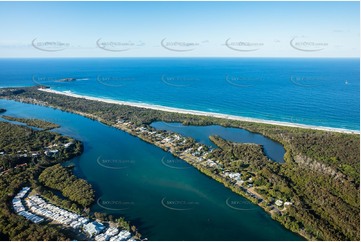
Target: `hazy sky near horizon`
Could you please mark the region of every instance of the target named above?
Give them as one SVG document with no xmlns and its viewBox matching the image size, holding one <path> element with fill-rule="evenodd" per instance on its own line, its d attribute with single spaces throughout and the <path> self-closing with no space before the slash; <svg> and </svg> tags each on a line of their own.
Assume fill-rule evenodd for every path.
<svg viewBox="0 0 361 242">
<path fill-rule="evenodd" d="M 0 58 L 10 57 L 359 57 L 360 47 L 360 10 L 359 2 L 0 2 L 0 31 L 2 35 L 0 42 Z"/>
</svg>

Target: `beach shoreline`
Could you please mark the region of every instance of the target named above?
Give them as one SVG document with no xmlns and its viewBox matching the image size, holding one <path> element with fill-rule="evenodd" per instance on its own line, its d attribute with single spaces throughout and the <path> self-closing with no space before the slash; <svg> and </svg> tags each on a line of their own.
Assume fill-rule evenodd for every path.
<svg viewBox="0 0 361 242">
<path fill-rule="evenodd" d="M 131 102 L 127 101 L 122 101 L 110 99 L 77 94 L 71 92 L 63 91 L 58 91 L 47 88 L 48 89 L 39 88 L 38 90 L 50 93 L 68 96 L 76 98 L 81 98 L 89 100 L 103 102 L 113 104 L 123 105 L 141 108 L 170 112 L 183 114 L 187 114 L 212 117 L 247 122 L 275 125 L 289 127 L 326 131 L 342 133 L 353 134 L 360 134 L 360 131 L 356 130 L 351 130 L 339 128 L 327 127 L 310 125 L 278 121 L 267 120 L 231 115 L 224 114 L 211 112 L 200 111 L 183 109 L 151 104 Z"/>
</svg>

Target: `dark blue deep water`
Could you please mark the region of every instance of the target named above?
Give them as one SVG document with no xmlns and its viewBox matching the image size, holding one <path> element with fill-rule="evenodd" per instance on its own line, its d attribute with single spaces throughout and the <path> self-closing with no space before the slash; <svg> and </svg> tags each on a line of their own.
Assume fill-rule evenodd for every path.
<svg viewBox="0 0 361 242">
<path fill-rule="evenodd" d="M 180 108 L 221 113 L 263 119 L 355 130 L 360 130 L 360 94 L 359 59 L 345 59 L 267 58 L 118 58 L 96 59 L 0 59 L 0 86 L 30 86 L 36 84 L 45 84 L 56 90 L 63 91 L 71 91 L 75 93 L 121 100 L 147 103 Z M 73 82 L 57 82 L 57 80 L 70 77 L 78 79 Z"/>
</svg>

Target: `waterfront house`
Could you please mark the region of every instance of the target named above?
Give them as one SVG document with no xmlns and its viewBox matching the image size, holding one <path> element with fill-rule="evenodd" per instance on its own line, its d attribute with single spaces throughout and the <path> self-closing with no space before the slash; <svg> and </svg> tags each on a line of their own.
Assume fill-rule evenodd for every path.
<svg viewBox="0 0 361 242">
<path fill-rule="evenodd" d="M 51 157 L 55 155 L 59 152 L 57 149 L 52 149 L 54 150 L 46 150 L 44 153 L 45 155 Z"/>
<path fill-rule="evenodd" d="M 65 146 L 63 147 L 68 148 L 72 145 L 73 145 L 73 142 L 69 142 L 63 145 Z"/>
<path fill-rule="evenodd" d="M 105 228 L 105 226 L 101 223 L 94 221 L 95 222 L 91 222 L 87 224 L 83 227 L 85 232 L 91 237 L 95 235 L 97 235 L 102 232 Z"/>
<path fill-rule="evenodd" d="M 241 179 L 241 174 L 239 173 L 230 173 L 229 172 L 228 177 L 236 181 L 240 181 Z"/>
<path fill-rule="evenodd" d="M 130 239 L 131 238 L 131 234 L 130 232 L 126 230 L 122 230 L 118 235 L 114 236 L 109 239 L 111 241 L 125 241 Z"/>
<path fill-rule="evenodd" d="M 119 230 L 117 228 L 113 227 L 114 228 L 110 227 L 112 228 L 108 228 L 106 232 L 105 233 L 105 234 L 110 236 L 114 236 L 119 233 Z"/>
<path fill-rule="evenodd" d="M 131 237 L 131 233 L 130 232 L 126 230 L 122 230 L 118 235 L 121 241 L 122 240 L 126 240 L 130 238 Z"/>
</svg>

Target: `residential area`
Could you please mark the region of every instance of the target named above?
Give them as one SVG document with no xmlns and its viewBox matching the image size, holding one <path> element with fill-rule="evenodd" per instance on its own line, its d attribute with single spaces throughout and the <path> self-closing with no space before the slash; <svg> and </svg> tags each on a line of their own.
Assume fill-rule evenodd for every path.
<svg viewBox="0 0 361 242">
<path fill-rule="evenodd" d="M 72 141 L 66 142 L 57 141 L 56 143 L 53 142 L 48 145 L 36 150 L 20 149 L 16 151 L 9 152 L 5 150 L 0 150 L 0 159 L 16 159 L 18 164 L 17 164 L 12 168 L 18 168 L 22 166 L 26 166 L 30 162 L 34 162 L 42 158 L 48 159 L 46 158 L 52 159 L 54 158 L 65 149 L 69 149 L 75 144 Z M 0 176 L 7 173 L 12 167 L 7 168 L 0 166 Z"/>
<path fill-rule="evenodd" d="M 208 158 L 213 150 L 212 148 L 197 142 L 192 139 L 171 131 L 157 130 L 152 127 L 144 125 L 140 126 L 132 122 L 125 121 L 121 119 L 117 119 L 115 127 L 116 127 L 140 138 L 145 141 L 153 144 L 167 151 L 193 165 L 195 164 L 203 166 L 205 168 L 212 170 L 215 168 L 220 171 L 218 175 L 230 181 L 234 186 L 239 187 L 243 195 L 260 205 L 262 204 L 272 213 L 277 213 L 279 216 L 289 206 L 293 203 L 289 201 L 284 201 L 278 198 L 272 198 L 266 199 L 261 195 L 255 191 L 253 184 L 252 176 L 242 177 L 242 174 L 238 172 L 231 172 L 224 169 L 219 161 L 210 159 Z"/>
<path fill-rule="evenodd" d="M 23 187 L 19 193 L 13 198 L 12 205 L 15 212 L 19 215 L 34 223 L 39 223 L 46 222 L 59 224 L 65 227 L 71 228 L 76 232 L 85 234 L 89 240 L 104 241 L 134 241 L 130 232 L 126 230 L 123 230 L 113 226 L 109 226 L 97 221 L 92 221 L 87 218 L 61 208 L 54 205 L 48 202 L 39 195 L 30 195 L 31 192 L 29 187 Z"/>
</svg>

